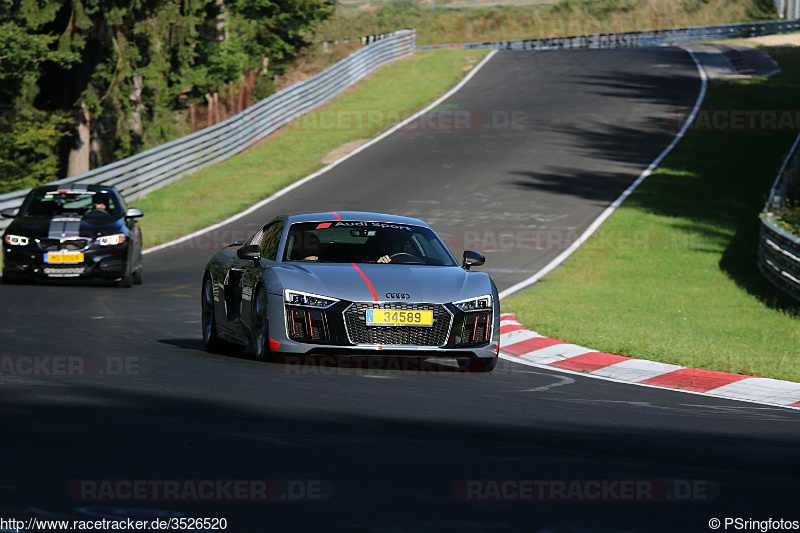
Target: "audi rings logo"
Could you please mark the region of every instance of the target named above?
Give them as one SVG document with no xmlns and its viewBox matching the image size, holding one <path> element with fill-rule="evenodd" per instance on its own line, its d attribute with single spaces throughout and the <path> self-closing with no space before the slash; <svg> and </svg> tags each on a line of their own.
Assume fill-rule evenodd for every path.
<svg viewBox="0 0 800 533">
<path fill-rule="evenodd" d="M 404 293 L 386 293 L 385 296 L 388 299 L 409 299 L 411 295 Z"/>
</svg>

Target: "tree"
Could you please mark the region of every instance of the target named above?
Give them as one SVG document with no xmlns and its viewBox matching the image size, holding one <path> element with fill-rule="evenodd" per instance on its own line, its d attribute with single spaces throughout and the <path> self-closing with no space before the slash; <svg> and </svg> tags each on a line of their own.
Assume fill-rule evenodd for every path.
<svg viewBox="0 0 800 533">
<path fill-rule="evenodd" d="M 26 188 L 53 179 L 58 169 L 58 159 L 54 152 L 60 140 L 67 135 L 68 116 L 64 113 L 56 111 L 37 111 L 33 104 L 38 92 L 38 86 L 42 65 L 48 64 L 68 65 L 78 60 L 78 55 L 54 49 L 55 37 L 35 32 L 43 19 L 42 13 L 30 7 L 16 17 L 12 16 L 9 4 L 0 4 L 0 14 L 4 21 L 0 26 L 0 177 L 0 193 L 20 188 Z"/>
<path fill-rule="evenodd" d="M 61 161 L 61 173 L 75 174 L 124 157 L 183 134 L 175 114 L 193 101 L 269 64 L 274 73 L 280 73 L 305 45 L 316 24 L 332 13 L 329 0 L 162 0 L 0 0 L 0 64 L 0 99 L 13 114 L 21 110 L 29 111 L 25 124 L 43 124 L 37 135 L 25 135 L 13 128 L 5 128 L 0 137 L 3 170 L 12 167 L 19 150 L 37 140 L 47 147 L 47 165 L 20 164 L 13 173 L 0 176 L 0 183 L 14 181 L 26 176 L 39 180 L 53 174 L 56 159 Z M 58 125 L 65 115 L 71 117 L 70 129 Z"/>
</svg>

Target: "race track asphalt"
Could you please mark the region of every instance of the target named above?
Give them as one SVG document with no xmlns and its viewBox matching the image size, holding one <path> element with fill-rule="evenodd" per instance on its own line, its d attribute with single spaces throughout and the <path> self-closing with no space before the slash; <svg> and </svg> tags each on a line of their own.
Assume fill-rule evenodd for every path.
<svg viewBox="0 0 800 533">
<path fill-rule="evenodd" d="M 800 417 L 796 411 L 614 383 L 501 361 L 493 374 L 477 375 L 427 368 L 422 371 L 390 361 L 358 371 L 343 366 L 266 364 L 241 356 L 210 355 L 201 349 L 199 291 L 203 265 L 219 246 L 250 233 L 277 213 L 313 210 L 370 210 L 421 217 L 444 236 L 456 254 L 469 247 L 488 252 L 486 267 L 502 290 L 531 275 L 552 259 L 641 173 L 677 132 L 669 117 L 694 105 L 701 82 L 689 54 L 675 47 L 653 49 L 498 53 L 474 78 L 416 127 L 397 132 L 253 214 L 185 244 L 146 255 L 145 284 L 124 290 L 95 284 L 44 283 L 0 288 L 0 411 L 6 436 L 1 442 L 0 518 L 91 518 L 225 517 L 230 531 L 511 532 L 573 532 L 709 531 L 710 519 L 799 519 Z M 128 485 L 157 487 L 179 480 L 184 488 L 210 482 L 217 488 L 209 502 L 125 496 Z M 261 487 L 255 480 L 270 480 L 267 486 L 282 488 L 273 501 L 252 501 L 231 491 L 233 486 Z M 47 375 L 63 363 L 77 371 L 73 376 Z M 447 111 L 468 127 L 446 128 Z"/>
</svg>

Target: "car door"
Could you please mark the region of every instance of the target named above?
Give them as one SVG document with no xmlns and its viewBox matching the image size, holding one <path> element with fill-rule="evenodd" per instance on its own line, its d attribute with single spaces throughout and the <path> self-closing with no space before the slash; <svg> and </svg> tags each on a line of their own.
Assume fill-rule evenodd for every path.
<svg viewBox="0 0 800 533">
<path fill-rule="evenodd" d="M 218 324 L 223 330 L 223 336 L 228 335 L 240 342 L 245 343 L 249 341 L 249 330 L 242 322 L 243 296 L 243 281 L 245 272 L 252 267 L 253 261 L 240 258 L 236 253 L 240 248 L 252 245 L 258 246 L 261 241 L 263 233 L 263 229 L 257 232 L 244 242 L 232 246 L 237 246 L 220 264 L 218 286 L 220 290 L 219 299 L 215 312 Z"/>
<path fill-rule="evenodd" d="M 275 264 L 278 256 L 279 248 L 283 234 L 284 224 L 281 219 L 267 224 L 261 231 L 260 239 L 258 243 L 261 257 L 259 261 L 247 260 L 242 268 L 241 274 L 240 307 L 242 332 L 251 339 L 252 321 L 252 304 L 255 289 L 264 278 L 265 271 Z"/>
</svg>

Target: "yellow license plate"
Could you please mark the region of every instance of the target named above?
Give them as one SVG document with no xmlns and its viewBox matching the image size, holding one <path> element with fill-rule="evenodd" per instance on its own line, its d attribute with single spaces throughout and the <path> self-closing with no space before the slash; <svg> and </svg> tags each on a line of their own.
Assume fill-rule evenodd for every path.
<svg viewBox="0 0 800 533">
<path fill-rule="evenodd" d="M 80 263 L 84 261 L 84 253 L 46 253 L 44 257 L 44 262 L 48 263 L 71 264 L 76 263 Z"/>
<path fill-rule="evenodd" d="M 379 326 L 393 325 L 398 326 L 432 326 L 433 318 L 433 311 L 395 310 L 368 309 L 366 312 L 366 325 Z"/>
</svg>

